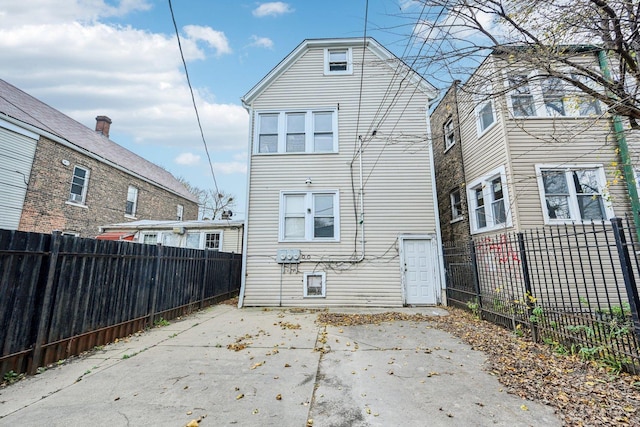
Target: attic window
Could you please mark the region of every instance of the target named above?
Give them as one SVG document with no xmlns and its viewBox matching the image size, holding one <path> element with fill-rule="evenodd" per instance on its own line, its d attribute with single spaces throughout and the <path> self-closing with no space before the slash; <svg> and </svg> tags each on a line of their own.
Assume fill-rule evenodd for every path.
<svg viewBox="0 0 640 427">
<path fill-rule="evenodd" d="M 334 74 L 352 74 L 352 53 L 350 48 L 343 48 L 339 49 L 325 49 L 325 69 L 324 71 L 325 75 Z"/>
</svg>

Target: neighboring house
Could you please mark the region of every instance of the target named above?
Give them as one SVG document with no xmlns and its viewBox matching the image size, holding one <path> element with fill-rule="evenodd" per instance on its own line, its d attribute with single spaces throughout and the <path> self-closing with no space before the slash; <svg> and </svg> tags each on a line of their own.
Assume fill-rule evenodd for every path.
<svg viewBox="0 0 640 427">
<path fill-rule="evenodd" d="M 197 199 L 176 179 L 167 171 L 120 146 L 108 138 L 111 121 L 107 116 L 98 116 L 95 132 L 4 81 L 0 80 L 0 190 L 1 228 L 32 232 L 49 233 L 55 230 L 84 237 L 95 237 L 99 232 L 99 227 L 104 224 L 140 219 L 196 219 L 198 210 Z"/>
<path fill-rule="evenodd" d="M 375 40 L 350 38 L 305 40 L 297 47 L 241 99 L 250 115 L 250 133 L 247 219 L 245 225 L 244 273 L 239 305 L 253 306 L 401 306 L 405 304 L 436 304 L 442 302 L 443 278 L 432 157 L 429 141 L 428 116 L 429 104 L 437 95 L 435 88 Z"/>
<path fill-rule="evenodd" d="M 469 236 L 476 237 L 510 231 L 517 231 L 552 225 L 596 222 L 630 214 L 630 195 L 622 177 L 616 137 L 612 119 L 600 104 L 558 78 L 549 77 L 538 70 L 523 67 L 511 57 L 494 53 L 489 56 L 464 85 L 454 84 L 432 114 L 437 183 L 440 201 L 440 217 L 445 243 L 469 241 Z M 639 134 L 627 130 L 625 134 L 634 165 L 638 165 Z M 598 70 L 597 56 L 592 52 L 575 51 L 589 69 Z M 452 228 L 463 223 L 467 231 Z"/>
<path fill-rule="evenodd" d="M 141 220 L 137 221 L 101 226 L 101 233 L 95 238 L 105 240 L 124 240 L 148 244 L 160 244 L 167 246 L 182 247 L 200 249 L 208 249 L 225 252 L 236 253 L 241 253 L 242 249 L 243 227 L 244 221 L 210 220 L 180 221 L 163 221 Z"/>
</svg>

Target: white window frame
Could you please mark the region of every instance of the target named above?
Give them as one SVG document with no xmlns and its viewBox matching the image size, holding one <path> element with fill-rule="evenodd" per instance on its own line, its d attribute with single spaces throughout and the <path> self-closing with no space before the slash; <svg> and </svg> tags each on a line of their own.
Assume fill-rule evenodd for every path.
<svg viewBox="0 0 640 427">
<path fill-rule="evenodd" d="M 464 217 L 464 213 L 462 207 L 462 192 L 460 188 L 457 188 L 449 192 L 450 199 L 452 218 L 450 222 L 453 223 L 462 220 Z M 456 193 L 459 195 L 460 201 L 459 200 L 460 209 L 457 208 L 454 195 Z"/>
<path fill-rule="evenodd" d="M 480 137 L 486 133 L 496 125 L 497 121 L 497 114 L 494 102 L 491 96 L 490 88 L 488 85 L 484 85 L 481 89 L 480 94 L 476 96 L 476 105 L 475 109 L 477 132 L 478 137 Z M 482 120 L 482 112 L 487 107 L 489 107 L 492 113 L 493 121 L 485 127 Z"/>
<path fill-rule="evenodd" d="M 84 166 L 75 165 L 74 168 L 71 183 L 69 189 L 69 197 L 68 202 L 72 204 L 82 205 L 86 205 L 86 197 L 90 175 L 90 170 Z M 83 179 L 82 189 L 80 195 L 72 192 L 74 185 L 79 185 L 74 182 L 76 175 L 76 170 L 78 169 L 84 171 L 85 175 Z M 77 196 L 79 196 L 80 200 L 76 199 Z"/>
<path fill-rule="evenodd" d="M 183 221 L 184 211 L 184 207 L 182 204 L 178 204 L 177 206 L 176 215 L 176 220 L 179 221 Z"/>
<path fill-rule="evenodd" d="M 331 154 L 338 153 L 339 144 L 338 137 L 338 111 L 336 107 L 288 110 L 262 110 L 256 112 L 256 121 L 253 152 L 257 155 L 275 155 L 326 154 Z M 287 151 L 287 135 L 288 131 L 287 126 L 288 121 L 287 117 L 294 114 L 304 114 L 305 124 L 304 134 L 305 136 L 305 146 L 303 151 Z M 275 151 L 270 151 L 260 152 L 261 147 L 260 142 L 262 117 L 277 115 L 278 119 L 277 143 Z M 316 131 L 315 126 L 315 120 L 316 114 L 327 113 L 331 114 L 332 136 L 332 145 L 331 150 L 315 150 L 315 134 L 326 134 L 327 132 Z M 263 135 L 273 135 L 270 132 Z"/>
<path fill-rule="evenodd" d="M 202 243 L 201 248 L 216 251 L 221 251 L 222 249 L 222 245 L 223 233 L 220 231 L 203 231 L 202 234 Z M 207 236 L 210 235 L 214 235 L 214 234 L 218 236 L 218 247 L 214 248 L 208 248 L 206 247 L 207 241 Z"/>
<path fill-rule="evenodd" d="M 571 181 L 567 176 L 567 183 L 569 191 L 569 210 L 571 218 L 565 219 L 556 219 L 550 218 L 547 207 L 542 172 L 548 170 L 559 171 L 563 171 L 567 174 L 574 170 L 581 169 L 595 169 L 598 181 L 600 193 L 604 208 L 606 220 L 613 218 L 614 214 L 613 208 L 606 185 L 606 173 L 602 164 L 573 164 L 569 165 L 565 164 L 560 165 L 556 164 L 536 164 L 535 167 L 537 181 L 544 221 L 546 225 L 579 223 L 580 224 L 590 224 L 595 221 L 589 220 L 582 220 L 578 203 L 575 185 L 571 185 Z M 599 223 L 600 219 L 594 222 Z"/>
<path fill-rule="evenodd" d="M 602 108 L 598 101 L 581 92 L 571 84 L 556 77 L 540 75 L 537 71 L 533 71 L 526 74 L 522 72 L 518 72 L 514 70 L 513 72 L 506 71 L 504 82 L 505 87 L 508 91 L 506 96 L 508 109 L 511 117 L 518 119 L 547 118 L 580 118 L 593 117 L 593 114 L 580 114 L 581 106 L 586 103 L 592 103 L 596 109 L 595 115 L 600 115 L 602 112 Z M 529 88 L 532 99 L 533 107 L 533 115 L 515 115 L 514 111 L 512 98 L 517 92 L 510 90 L 510 77 L 514 75 L 522 76 L 526 78 L 526 83 Z M 544 82 L 550 79 L 558 79 L 561 86 L 558 93 L 562 95 L 562 99 L 564 114 L 560 114 L 549 110 L 546 105 L 545 98 L 545 87 Z M 574 74 L 573 79 L 580 78 Z"/>
<path fill-rule="evenodd" d="M 326 272 L 304 272 L 303 287 L 303 298 L 326 298 Z M 321 295 L 310 295 L 308 292 L 308 281 L 310 277 L 321 277 Z"/>
<path fill-rule="evenodd" d="M 450 117 L 443 126 L 443 130 L 444 142 L 445 147 L 444 152 L 447 152 L 450 148 L 454 146 L 456 141 L 455 138 L 455 131 L 452 117 Z"/>
<path fill-rule="evenodd" d="M 125 209 L 125 217 L 130 218 L 135 218 L 137 210 L 138 188 L 130 185 L 127 191 L 127 197 Z M 131 212 L 127 212 L 127 210 L 129 203 L 132 203 L 132 207 Z"/>
<path fill-rule="evenodd" d="M 474 234 L 503 229 L 512 227 L 512 222 L 505 167 L 501 166 L 474 180 L 467 185 L 467 198 L 469 219 L 471 228 L 471 234 Z M 501 223 L 496 223 L 493 213 L 493 203 L 494 203 L 491 184 L 498 177 L 500 178 L 505 214 L 505 222 Z M 484 201 L 486 225 L 483 227 L 479 227 L 476 215 L 477 204 L 476 193 L 476 189 L 482 189 L 482 192 Z"/>
<path fill-rule="evenodd" d="M 333 190 L 299 191 L 286 191 L 282 190 L 280 194 L 279 225 L 279 242 L 340 242 L 340 205 L 339 190 Z M 333 201 L 334 237 L 314 237 L 314 221 L 315 217 L 314 206 L 314 195 L 333 195 Z M 300 238 L 285 238 L 285 200 L 287 196 L 304 196 L 304 236 Z"/>
<path fill-rule="evenodd" d="M 345 48 L 339 48 L 328 48 L 324 49 L 324 75 L 349 75 L 353 74 L 353 63 L 352 48 L 349 47 Z M 331 53 L 333 53 L 344 52 L 346 55 L 346 70 L 330 70 L 332 61 L 331 60 Z"/>
<path fill-rule="evenodd" d="M 148 231 L 150 232 L 141 232 L 139 242 L 143 244 L 156 244 L 160 242 L 160 238 L 161 234 L 160 232 L 152 231 L 154 232 Z M 147 236 L 154 236 L 155 238 L 155 242 L 153 243 L 146 243 L 145 240 Z"/>
</svg>

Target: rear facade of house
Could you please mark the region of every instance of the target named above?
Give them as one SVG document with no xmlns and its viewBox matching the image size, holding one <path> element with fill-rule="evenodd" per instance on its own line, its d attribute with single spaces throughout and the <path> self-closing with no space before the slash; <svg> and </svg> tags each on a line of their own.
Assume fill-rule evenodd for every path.
<svg viewBox="0 0 640 427">
<path fill-rule="evenodd" d="M 245 225 L 245 272 L 239 305 L 256 306 L 401 306 L 405 304 L 436 304 L 442 302 L 439 234 L 428 126 L 428 105 L 436 94 L 434 88 L 373 39 L 305 40 L 242 99 L 250 115 L 250 154 L 247 219 Z"/>
</svg>

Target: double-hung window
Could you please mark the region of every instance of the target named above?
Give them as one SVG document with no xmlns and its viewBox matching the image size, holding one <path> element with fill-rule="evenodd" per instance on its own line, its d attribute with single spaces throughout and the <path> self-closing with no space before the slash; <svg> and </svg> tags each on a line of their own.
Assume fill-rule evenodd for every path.
<svg viewBox="0 0 640 427">
<path fill-rule="evenodd" d="M 333 108 L 325 109 L 297 110 L 278 112 L 261 112 L 257 114 L 256 148 L 256 154 L 299 153 L 334 153 L 338 151 L 337 128 L 337 109 Z"/>
<path fill-rule="evenodd" d="M 136 213 L 137 204 L 138 190 L 135 186 L 129 186 L 128 188 L 126 205 L 125 210 L 125 215 L 133 217 Z"/>
<path fill-rule="evenodd" d="M 604 192 L 606 183 L 604 170 L 601 165 L 576 165 L 570 166 L 536 165 L 536 170 L 545 223 L 550 224 L 557 223 L 599 221 L 613 217 L 613 211 L 610 203 L 605 196 Z"/>
<path fill-rule="evenodd" d="M 473 233 L 495 230 L 500 228 L 509 227 L 512 225 L 510 214 L 508 212 L 509 203 L 506 185 L 506 176 L 504 167 L 499 167 L 481 178 L 477 179 L 470 183 L 467 189 L 467 197 L 469 204 L 471 229 Z"/>
<path fill-rule="evenodd" d="M 85 168 L 75 165 L 70 190 L 69 201 L 80 204 L 85 204 L 89 177 L 89 170 Z"/>
<path fill-rule="evenodd" d="M 321 192 L 282 192 L 280 206 L 280 241 L 339 241 L 339 200 L 337 191 Z"/>
<path fill-rule="evenodd" d="M 178 221 L 182 221 L 183 219 L 184 210 L 184 206 L 180 204 L 177 205 L 176 214 L 176 220 Z"/>
<path fill-rule="evenodd" d="M 463 218 L 461 193 L 459 188 L 458 188 L 450 192 L 450 199 L 451 205 L 452 217 L 451 221 L 453 222 Z"/>
<path fill-rule="evenodd" d="M 352 52 L 351 48 L 329 48 L 325 49 L 324 70 L 324 75 L 345 74 L 353 74 L 352 57 Z"/>
<path fill-rule="evenodd" d="M 477 127 L 478 135 L 482 135 L 486 131 L 495 123 L 496 119 L 493 102 L 491 95 L 491 89 L 488 85 L 481 88 L 479 93 L 476 97 L 477 101 L 475 109 L 477 120 Z"/>
<path fill-rule="evenodd" d="M 565 95 L 564 82 L 560 79 L 556 77 L 549 77 L 541 81 L 543 99 L 547 116 L 565 116 L 566 114 L 564 99 Z"/>
<path fill-rule="evenodd" d="M 510 98 L 512 110 L 515 117 L 531 117 L 536 115 L 536 108 L 533 95 L 531 91 L 527 75 L 514 74 L 509 76 L 508 79 L 509 86 L 511 91 Z"/>
<path fill-rule="evenodd" d="M 449 118 L 443 127 L 443 131 L 445 147 L 445 151 L 449 150 L 455 143 L 455 137 L 454 126 L 452 118 Z"/>
</svg>

